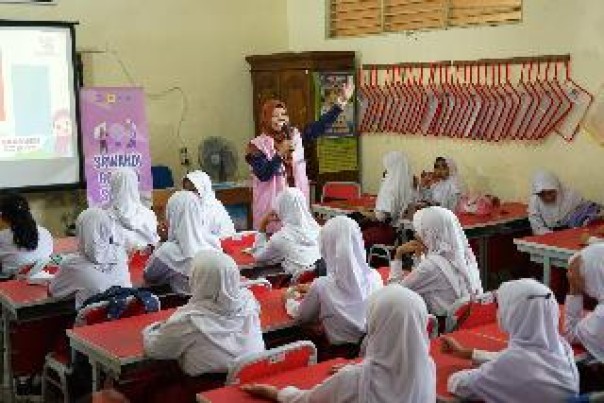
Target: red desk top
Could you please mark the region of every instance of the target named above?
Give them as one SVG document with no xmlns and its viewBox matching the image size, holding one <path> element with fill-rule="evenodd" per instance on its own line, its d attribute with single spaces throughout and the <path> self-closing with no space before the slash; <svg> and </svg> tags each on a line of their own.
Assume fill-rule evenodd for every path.
<svg viewBox="0 0 604 403">
<path fill-rule="evenodd" d="M 153 313 L 87 326 L 78 327 L 68 330 L 68 336 L 87 348 L 102 354 L 124 364 L 140 360 L 144 355 L 143 350 L 142 329 L 153 322 L 166 320 L 176 309 L 168 309 Z M 280 289 L 274 289 L 258 297 L 261 307 L 261 313 L 260 317 L 262 329 L 266 332 L 294 325 L 294 320 L 286 314 L 282 297 L 284 290 Z"/>
<path fill-rule="evenodd" d="M 235 237 L 222 240 L 222 247 L 224 252 L 232 257 L 240 268 L 254 267 L 255 261 L 252 255 L 243 252 L 243 249 L 252 247 L 255 241 L 255 234 L 251 233 L 243 235 L 239 238 Z"/>
<path fill-rule="evenodd" d="M 0 282 L 0 301 L 3 305 L 7 305 L 15 309 L 30 306 L 43 304 L 55 300 L 48 294 L 48 287 L 45 285 L 36 285 L 28 284 L 26 280 L 8 280 L 10 281 Z M 146 259 L 133 259 L 130 263 L 130 273 L 133 286 L 139 287 L 144 285 L 143 272 L 146 263 Z"/>
<path fill-rule="evenodd" d="M 334 200 L 326 202 L 320 203 L 315 203 L 315 205 L 330 208 L 347 210 L 354 211 L 361 209 L 374 209 L 377 197 L 378 196 L 372 195 L 364 195 L 358 199 L 338 200 Z"/>
<path fill-rule="evenodd" d="M 596 235 L 596 230 L 599 226 L 588 226 L 590 227 L 568 229 L 554 232 L 542 235 L 531 236 L 518 239 L 517 242 L 526 244 L 528 243 L 533 244 L 542 248 L 564 250 L 573 253 L 580 250 L 585 246 L 582 242 L 582 238 L 585 234 L 592 235 Z"/>
<path fill-rule="evenodd" d="M 349 360 L 339 358 L 320 363 L 316 365 L 285 372 L 258 380 L 257 382 L 273 385 L 279 388 L 290 386 L 295 386 L 302 389 L 308 389 L 318 384 L 330 376 L 330 370 L 334 365 L 344 363 Z M 255 398 L 240 390 L 239 386 L 229 386 L 201 393 L 197 395 L 198 402 L 228 402 L 230 403 L 239 402 L 243 403 L 266 402 L 266 400 Z"/>
<path fill-rule="evenodd" d="M 485 216 L 480 216 L 468 214 L 458 214 L 459 221 L 464 229 L 469 229 L 494 225 L 503 224 L 519 220 L 526 219 L 528 216 L 527 211 L 527 207 L 525 204 L 513 202 L 504 202 L 499 209 L 495 210 L 492 214 Z"/>
</svg>

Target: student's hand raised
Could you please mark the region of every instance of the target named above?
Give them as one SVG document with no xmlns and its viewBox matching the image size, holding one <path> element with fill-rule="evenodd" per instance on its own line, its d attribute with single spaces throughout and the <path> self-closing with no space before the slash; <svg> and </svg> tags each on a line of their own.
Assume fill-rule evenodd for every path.
<svg viewBox="0 0 604 403">
<path fill-rule="evenodd" d="M 270 385 L 260 384 L 247 384 L 241 386 L 241 390 L 246 392 L 255 397 L 273 401 L 278 401 L 278 394 L 279 390 L 275 387 Z"/>
</svg>

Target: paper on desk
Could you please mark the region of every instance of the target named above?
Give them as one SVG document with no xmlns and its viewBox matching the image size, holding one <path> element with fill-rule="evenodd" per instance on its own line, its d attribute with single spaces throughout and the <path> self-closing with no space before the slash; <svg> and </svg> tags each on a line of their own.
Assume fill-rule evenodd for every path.
<svg viewBox="0 0 604 403">
<path fill-rule="evenodd" d="M 27 282 L 28 284 L 37 285 L 45 285 L 49 283 L 54 277 L 54 275 L 48 272 L 44 271 L 40 271 L 40 272 L 34 274 L 28 277 Z"/>
</svg>

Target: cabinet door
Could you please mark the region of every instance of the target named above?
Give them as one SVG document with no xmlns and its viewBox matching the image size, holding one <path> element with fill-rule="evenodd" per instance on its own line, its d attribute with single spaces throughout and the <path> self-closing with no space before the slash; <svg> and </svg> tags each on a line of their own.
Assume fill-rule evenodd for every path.
<svg viewBox="0 0 604 403">
<path fill-rule="evenodd" d="M 264 102 L 270 99 L 280 99 L 280 90 L 279 73 L 270 71 L 259 71 L 257 72 L 252 72 L 253 88 L 253 98 L 254 96 L 253 108 L 255 127 L 255 135 L 260 134 L 260 115 L 262 106 Z"/>
<path fill-rule="evenodd" d="M 313 120 L 313 103 L 311 89 L 311 74 L 305 70 L 285 70 L 280 73 L 280 92 L 281 100 L 286 103 L 290 120 L 292 125 L 302 130 L 306 124 Z"/>
</svg>

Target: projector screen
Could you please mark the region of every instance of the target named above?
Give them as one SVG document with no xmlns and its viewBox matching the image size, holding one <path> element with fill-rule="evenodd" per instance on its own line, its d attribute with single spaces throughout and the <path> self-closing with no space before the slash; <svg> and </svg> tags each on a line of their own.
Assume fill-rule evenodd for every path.
<svg viewBox="0 0 604 403">
<path fill-rule="evenodd" d="M 0 29 L 0 190 L 60 187 L 72 187 L 81 183 L 81 170 L 75 72 L 74 29 L 70 23 L 30 23 L 1 21 Z"/>
</svg>

